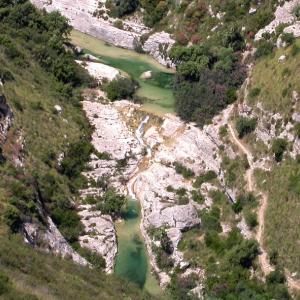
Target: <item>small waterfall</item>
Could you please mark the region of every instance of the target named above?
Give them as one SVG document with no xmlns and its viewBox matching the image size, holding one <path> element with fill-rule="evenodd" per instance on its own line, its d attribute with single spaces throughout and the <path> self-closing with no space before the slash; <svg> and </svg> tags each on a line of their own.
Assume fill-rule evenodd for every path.
<svg viewBox="0 0 300 300">
<path fill-rule="evenodd" d="M 141 146 L 144 146 L 144 142 L 142 138 L 144 134 L 144 130 L 145 126 L 148 122 L 150 118 L 148 115 L 144 117 L 140 124 L 135 133 L 136 137 L 139 142 Z M 147 157 L 151 157 L 151 147 L 148 146 L 147 149 Z"/>
<path fill-rule="evenodd" d="M 142 137 L 144 133 L 144 129 L 146 124 L 147 124 L 149 120 L 149 116 L 148 115 L 144 117 L 140 124 L 135 133 L 136 137 L 141 145 L 145 145 L 144 144 Z"/>
</svg>

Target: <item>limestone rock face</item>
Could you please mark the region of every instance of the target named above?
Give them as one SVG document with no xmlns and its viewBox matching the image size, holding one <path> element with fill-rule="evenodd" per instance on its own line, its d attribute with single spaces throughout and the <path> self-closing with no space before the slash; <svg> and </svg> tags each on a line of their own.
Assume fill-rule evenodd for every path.
<svg viewBox="0 0 300 300">
<path fill-rule="evenodd" d="M 47 217 L 47 227 L 43 231 L 36 223 L 25 223 L 23 226 L 23 232 L 25 237 L 25 241 L 33 245 L 42 245 L 42 248 L 45 250 L 61 256 L 63 257 L 70 258 L 75 262 L 81 265 L 90 265 L 86 260 L 86 259 L 82 257 L 76 252 L 73 249 L 65 239 L 55 225 L 50 217 Z"/>
<path fill-rule="evenodd" d="M 295 18 L 293 14 L 293 8 L 300 4 L 300 0 L 293 0 L 289 1 L 285 1 L 283 5 L 281 6 L 279 5 L 276 10 L 274 14 L 275 14 L 275 19 L 270 22 L 266 27 L 261 29 L 257 32 L 255 36 L 255 40 L 260 40 L 262 37 L 265 32 L 271 33 L 275 32 L 276 27 L 281 24 L 293 24 L 285 29 L 284 32 L 293 32 L 296 37 L 298 37 L 300 33 L 300 29 L 299 22 L 295 22 Z"/>
<path fill-rule="evenodd" d="M 212 204 L 208 196 L 210 190 L 215 188 L 207 183 L 201 190 L 206 199 L 204 204 L 200 205 L 191 200 L 192 180 L 185 180 L 181 174 L 176 173 L 174 162 L 179 162 L 194 171 L 196 175 L 208 170 L 213 170 L 219 175 L 219 179 L 223 181 L 223 175 L 220 169 L 221 159 L 218 153 L 218 147 L 222 144 L 218 134 L 220 127 L 227 123 L 232 107 L 224 111 L 222 115 L 214 119 L 212 124 L 200 129 L 193 124 L 186 124 L 173 115 L 166 115 L 161 119 L 161 123 L 152 123 L 153 117 L 142 115 L 138 105 L 123 101 L 106 104 L 88 101 L 83 101 L 83 107 L 89 120 L 95 129 L 92 138 L 92 143 L 98 152 L 109 154 L 109 159 L 105 160 L 92 156 L 90 165 L 93 169 L 85 174 L 95 179 L 108 175 L 110 184 L 114 186 L 121 192 L 127 194 L 131 197 L 140 201 L 142 210 L 142 220 L 141 229 L 146 242 L 152 265 L 159 277 L 162 285 L 167 284 L 170 279 L 169 275 L 159 269 L 156 263 L 156 258 L 151 246 L 157 242 L 150 239 L 148 228 L 165 228 L 174 246 L 173 258 L 176 266 L 185 268 L 190 264 L 184 260 L 183 255 L 177 248 L 183 231 L 201 225 L 201 221 L 198 215 L 198 209 L 206 209 Z M 182 204 L 178 199 L 175 189 L 186 189 L 187 197 Z M 118 169 L 119 161 L 127 157 L 127 164 L 123 169 Z M 101 193 L 91 188 L 85 193 Z M 147 154 L 142 154 L 144 148 L 147 148 Z M 102 243 L 107 243 L 105 238 Z M 94 248 L 100 248 L 100 244 Z M 169 186 L 175 190 L 170 190 Z"/>
<path fill-rule="evenodd" d="M 155 33 L 149 37 L 146 41 L 143 46 L 144 51 L 148 53 L 153 57 L 160 63 L 164 65 L 173 66 L 172 62 L 171 61 L 168 56 L 168 53 L 172 47 L 175 42 L 170 36 L 171 35 L 165 32 L 157 32 L 159 33 Z"/>
<path fill-rule="evenodd" d="M 104 215 L 99 211 L 93 210 L 93 207 L 90 205 L 80 205 L 79 208 L 79 215 L 83 224 L 85 227 L 85 235 L 79 237 L 80 245 L 98 253 L 105 259 L 106 263 L 106 273 L 112 273 L 113 271 L 115 259 L 117 252 L 117 246 L 116 233 L 113 221 L 110 215 Z"/>
</svg>

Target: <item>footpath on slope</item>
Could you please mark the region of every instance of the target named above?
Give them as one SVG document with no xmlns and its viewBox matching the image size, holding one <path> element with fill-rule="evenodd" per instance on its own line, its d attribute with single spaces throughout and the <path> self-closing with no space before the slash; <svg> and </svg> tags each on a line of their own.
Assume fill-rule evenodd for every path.
<svg viewBox="0 0 300 300">
<path fill-rule="evenodd" d="M 263 272 L 265 276 L 275 269 L 270 263 L 267 256 L 267 253 L 263 246 L 264 225 L 265 217 L 265 213 L 267 208 L 268 202 L 268 198 L 267 194 L 262 192 L 257 189 L 255 182 L 254 172 L 255 168 L 254 167 L 253 156 L 249 149 L 239 140 L 233 127 L 231 123 L 228 124 L 229 132 L 231 137 L 231 141 L 246 155 L 249 165 L 249 167 L 245 174 L 245 178 L 247 185 L 247 190 L 261 196 L 261 200 L 259 209 L 257 213 L 258 219 L 258 228 L 255 237 L 258 242 L 260 246 L 261 253 L 258 258 L 259 258 L 259 263 Z M 300 290 L 300 280 L 295 280 L 290 275 L 286 275 L 288 286 L 292 290 Z"/>
</svg>

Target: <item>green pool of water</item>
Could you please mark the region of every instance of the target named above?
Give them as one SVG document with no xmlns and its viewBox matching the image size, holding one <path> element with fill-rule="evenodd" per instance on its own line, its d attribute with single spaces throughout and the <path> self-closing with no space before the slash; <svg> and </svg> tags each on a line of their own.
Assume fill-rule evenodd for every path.
<svg viewBox="0 0 300 300">
<path fill-rule="evenodd" d="M 162 292 L 155 278 L 151 273 L 151 269 L 146 249 L 140 229 L 140 220 L 141 220 L 139 203 L 134 200 L 129 200 L 127 212 L 123 216 L 124 220 L 116 224 L 116 227 L 118 239 L 118 253 L 115 266 L 115 273 L 121 277 L 123 277 L 139 285 L 141 289 L 146 289 L 150 294 L 158 295 Z"/>
<path fill-rule="evenodd" d="M 100 59 L 104 63 L 127 73 L 134 79 L 139 82 L 140 87 L 136 93 L 140 96 L 150 100 L 144 103 L 143 108 L 144 110 L 158 114 L 170 113 L 174 112 L 175 101 L 172 91 L 172 85 L 174 73 L 173 71 L 161 65 L 150 56 L 141 54 L 128 50 L 109 45 L 102 41 L 90 36 L 77 31 L 73 31 L 71 36 L 73 43 L 84 49 L 88 53 L 92 54 Z M 144 80 L 140 79 L 141 74 L 146 71 L 152 71 L 153 77 L 150 79 Z"/>
</svg>

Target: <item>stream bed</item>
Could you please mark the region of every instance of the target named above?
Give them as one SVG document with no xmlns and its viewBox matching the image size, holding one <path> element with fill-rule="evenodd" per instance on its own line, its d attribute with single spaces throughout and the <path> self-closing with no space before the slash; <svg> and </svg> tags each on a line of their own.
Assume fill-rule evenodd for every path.
<svg viewBox="0 0 300 300">
<path fill-rule="evenodd" d="M 123 216 L 123 220 L 117 223 L 116 226 L 118 241 L 118 253 L 115 266 L 115 274 L 137 284 L 142 289 L 144 289 L 153 295 L 160 295 L 162 291 L 158 283 L 153 274 L 151 274 L 151 268 L 143 238 L 141 234 L 140 227 L 141 215 L 139 202 L 135 200 L 129 200 L 127 211 Z"/>
<path fill-rule="evenodd" d="M 148 55 L 138 53 L 134 51 L 120 48 L 108 44 L 100 40 L 88 35 L 75 30 L 72 31 L 71 39 L 74 44 L 84 49 L 85 53 L 91 54 L 99 59 L 99 61 L 103 63 L 118 69 L 128 74 L 139 83 L 140 87 L 137 92 L 137 95 L 143 98 L 147 99 L 143 105 L 142 109 L 146 111 L 159 115 L 162 115 L 166 113 L 173 113 L 175 110 L 175 102 L 172 90 L 172 86 L 174 75 L 174 70 L 164 67 Z M 139 77 L 146 71 L 152 71 L 152 79 L 143 80 Z"/>
<path fill-rule="evenodd" d="M 137 53 L 133 51 L 115 47 L 93 37 L 74 30 L 71 37 L 74 44 L 84 49 L 84 52 L 94 55 L 103 63 L 116 68 L 128 74 L 140 84 L 137 94 L 148 99 L 142 106 L 142 110 L 153 113 L 157 115 L 162 115 L 166 113 L 174 112 L 174 98 L 172 93 L 173 71 L 161 65 L 148 55 Z M 114 270 L 115 274 L 137 284 L 140 288 L 145 290 L 151 294 L 163 299 L 163 291 L 160 287 L 158 281 L 151 272 L 151 267 L 145 243 L 140 229 L 141 221 L 141 210 L 140 203 L 136 199 L 128 183 L 129 198 L 127 209 L 123 216 L 122 220 L 115 224 L 117 233 L 118 249 Z M 144 128 L 149 120 L 149 116 L 146 113 L 135 133 L 137 139 L 142 146 L 143 144 L 143 138 Z M 151 71 L 152 75 L 152 79 L 143 80 L 139 77 L 146 71 Z M 151 150 L 148 148 L 148 155 L 151 155 Z"/>
</svg>

